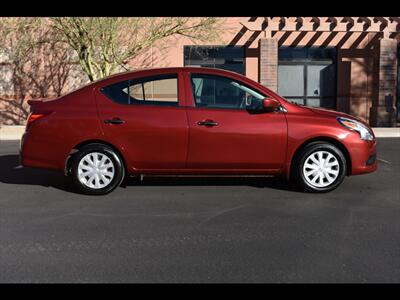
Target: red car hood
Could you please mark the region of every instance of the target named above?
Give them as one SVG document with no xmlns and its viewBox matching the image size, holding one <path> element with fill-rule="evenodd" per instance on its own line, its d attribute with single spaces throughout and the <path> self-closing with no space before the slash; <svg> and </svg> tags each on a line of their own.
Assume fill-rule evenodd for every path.
<svg viewBox="0 0 400 300">
<path fill-rule="evenodd" d="M 362 123 L 368 127 L 370 126 L 363 120 L 357 117 L 341 112 L 330 110 L 320 108 L 308 107 L 304 107 L 315 113 L 321 115 L 323 115 L 329 117 L 343 117 L 356 120 Z"/>
</svg>

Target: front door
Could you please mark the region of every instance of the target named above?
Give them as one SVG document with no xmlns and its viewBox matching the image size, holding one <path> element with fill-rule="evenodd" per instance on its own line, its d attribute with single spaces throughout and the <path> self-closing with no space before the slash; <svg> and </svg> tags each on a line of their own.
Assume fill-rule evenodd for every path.
<svg viewBox="0 0 400 300">
<path fill-rule="evenodd" d="M 154 76 L 124 81 L 113 84 L 96 91 L 96 98 L 98 106 L 100 121 L 107 140 L 121 149 L 128 160 L 127 164 L 132 172 L 139 171 L 143 173 L 162 170 L 177 169 L 184 169 L 187 155 L 188 129 L 186 111 L 182 101 L 182 89 L 178 89 L 178 74 L 162 74 Z"/>
<path fill-rule="evenodd" d="M 259 106 L 265 95 L 249 87 L 238 81 L 225 77 L 198 73 L 200 74 L 191 74 L 189 81 L 192 88 L 192 95 L 194 102 L 194 106 L 187 109 L 190 130 L 189 139 L 187 168 L 214 172 L 219 170 L 223 173 L 229 171 L 236 173 L 263 173 L 267 170 L 276 171 L 281 168 L 284 162 L 286 153 L 286 119 L 283 112 L 256 113 L 248 108 Z"/>
</svg>

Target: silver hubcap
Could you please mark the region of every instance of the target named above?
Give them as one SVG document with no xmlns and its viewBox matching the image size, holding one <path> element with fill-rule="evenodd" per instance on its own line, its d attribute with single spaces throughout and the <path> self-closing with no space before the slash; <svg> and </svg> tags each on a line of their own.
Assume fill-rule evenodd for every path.
<svg viewBox="0 0 400 300">
<path fill-rule="evenodd" d="M 303 174 L 307 182 L 311 185 L 317 187 L 326 187 L 333 183 L 337 178 L 339 174 L 340 166 L 338 161 L 336 157 L 330 153 L 326 151 L 318 151 L 309 155 L 306 159 L 303 168 Z"/>
<path fill-rule="evenodd" d="M 105 187 L 110 184 L 115 174 L 115 169 L 113 163 L 109 157 L 102 153 L 93 152 L 84 156 L 79 163 L 78 168 L 78 177 L 80 182 L 86 186 L 93 189 L 100 189 Z"/>
</svg>

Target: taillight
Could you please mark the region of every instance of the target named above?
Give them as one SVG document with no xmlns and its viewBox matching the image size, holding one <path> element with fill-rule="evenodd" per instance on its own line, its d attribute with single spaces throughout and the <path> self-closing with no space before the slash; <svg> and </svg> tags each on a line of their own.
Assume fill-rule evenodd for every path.
<svg viewBox="0 0 400 300">
<path fill-rule="evenodd" d="M 27 123 L 26 126 L 26 130 L 28 130 L 33 123 L 37 120 L 47 115 L 48 114 L 38 113 L 30 113 L 28 117 Z"/>
</svg>

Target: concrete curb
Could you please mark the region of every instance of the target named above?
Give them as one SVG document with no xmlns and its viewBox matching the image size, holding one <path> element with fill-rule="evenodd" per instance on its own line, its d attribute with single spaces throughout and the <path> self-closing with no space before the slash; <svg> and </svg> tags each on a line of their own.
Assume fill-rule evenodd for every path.
<svg viewBox="0 0 400 300">
<path fill-rule="evenodd" d="M 25 126 L 11 125 L 1 125 L 0 128 L 0 140 L 20 140 L 23 133 L 25 129 Z M 396 127 L 398 128 L 372 128 L 376 137 L 395 137 L 400 138 L 400 127 Z"/>
<path fill-rule="evenodd" d="M 25 129 L 25 126 L 15 125 L 0 125 L 0 140 L 20 140 Z"/>
<path fill-rule="evenodd" d="M 398 137 L 396 138 L 400 137 L 400 127 L 392 128 L 385 128 L 379 127 L 381 128 L 372 128 L 373 131 L 376 137 Z"/>
</svg>

